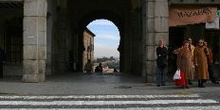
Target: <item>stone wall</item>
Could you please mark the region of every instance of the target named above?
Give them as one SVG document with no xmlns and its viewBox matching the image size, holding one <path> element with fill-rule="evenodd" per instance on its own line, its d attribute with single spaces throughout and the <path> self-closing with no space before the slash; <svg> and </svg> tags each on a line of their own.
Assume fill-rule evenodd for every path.
<svg viewBox="0 0 220 110">
<path fill-rule="evenodd" d="M 47 4 L 47 0 L 24 0 L 24 10 L 23 29 L 23 42 L 24 46 L 23 48 L 24 54 L 23 59 L 24 57 L 23 64 L 23 82 L 41 82 L 45 81 L 45 75 L 47 52 L 46 32 L 46 26 Z"/>
<path fill-rule="evenodd" d="M 156 52 L 157 42 L 160 40 L 164 40 L 167 44 L 168 45 L 169 38 L 168 31 L 169 28 L 168 23 L 168 1 L 166 0 L 146 0 L 146 18 L 147 16 L 146 21 L 147 25 L 146 30 L 146 42 L 145 49 L 146 53 L 145 62 L 145 72 L 147 72 L 143 75 L 146 77 L 146 82 L 151 82 L 155 81 L 156 73 Z"/>
</svg>

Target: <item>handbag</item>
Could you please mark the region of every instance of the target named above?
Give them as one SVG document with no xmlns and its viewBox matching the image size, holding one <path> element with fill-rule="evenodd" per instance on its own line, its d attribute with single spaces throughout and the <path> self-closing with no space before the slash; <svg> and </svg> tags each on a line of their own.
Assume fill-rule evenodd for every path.
<svg viewBox="0 0 220 110">
<path fill-rule="evenodd" d="M 180 80 L 181 79 L 180 70 L 181 69 L 177 69 L 173 77 L 173 80 Z"/>
</svg>

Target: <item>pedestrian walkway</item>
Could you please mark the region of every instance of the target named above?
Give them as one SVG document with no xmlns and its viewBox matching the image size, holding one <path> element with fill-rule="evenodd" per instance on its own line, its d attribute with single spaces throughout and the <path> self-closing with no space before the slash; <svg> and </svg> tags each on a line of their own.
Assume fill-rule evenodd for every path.
<svg viewBox="0 0 220 110">
<path fill-rule="evenodd" d="M 166 83 L 166 86 L 157 87 L 155 83 L 144 83 L 144 78 L 127 74 L 120 73 L 114 74 L 105 74 L 97 73 L 93 74 L 77 73 L 69 73 L 71 74 L 54 75 L 47 78 L 46 82 L 38 83 L 22 83 L 20 78 L 5 78 L 0 80 L 0 108 L 8 110 L 18 110 L 16 109 L 28 110 L 32 109 L 37 110 L 49 110 L 53 109 L 66 110 L 89 110 L 93 109 L 100 110 L 136 110 L 134 109 L 143 110 L 180 110 L 185 110 L 183 109 L 192 110 L 198 109 L 203 110 L 218 110 L 220 109 L 218 95 L 220 91 L 220 86 L 212 84 L 207 82 L 206 88 L 198 88 L 196 82 L 192 82 L 195 84 L 189 88 L 191 89 L 183 89 L 175 86 L 172 82 Z M 210 97 L 206 96 L 211 93 Z"/>
<path fill-rule="evenodd" d="M 48 95 L 39 95 L 35 96 L 25 95 L 18 96 L 20 95 L 12 96 L 0 96 L 0 108 L 3 109 L 17 110 L 18 109 L 27 110 L 32 109 L 45 110 L 43 109 L 50 110 L 48 109 L 70 110 L 74 109 L 75 110 L 79 109 L 80 110 L 89 110 L 93 109 L 98 110 L 136 110 L 134 109 L 143 110 L 181 110 L 194 110 L 198 109 L 203 110 L 218 110 L 220 109 L 219 102 L 211 99 L 202 98 L 202 97 L 196 94 L 192 94 L 190 95 Z"/>
<path fill-rule="evenodd" d="M 177 94 L 186 94 L 201 93 L 205 93 L 209 92 L 212 93 L 219 92 L 220 90 L 220 85 L 216 85 L 208 83 L 207 82 L 206 88 L 199 88 L 197 87 L 197 83 L 195 81 L 193 86 L 190 86 L 190 89 L 184 89 L 177 87 L 171 82 L 167 83 L 166 86 L 156 87 L 155 83 L 144 83 L 144 78 L 139 76 L 135 76 L 121 73 L 113 74 L 102 74 L 98 73 L 94 74 L 76 73 L 72 73 L 70 74 L 66 74 L 48 77 L 47 78 L 46 82 L 38 83 L 22 83 L 21 78 L 15 79 L 11 78 L 7 79 L 7 78 L 0 80 L 0 94 L 4 94 L 29 95 L 67 95 L 72 94 L 76 95 L 87 94 L 92 94 L 92 95 L 96 94 L 101 95 L 99 94 L 109 95 L 107 94 L 124 95 L 144 95 Z"/>
</svg>

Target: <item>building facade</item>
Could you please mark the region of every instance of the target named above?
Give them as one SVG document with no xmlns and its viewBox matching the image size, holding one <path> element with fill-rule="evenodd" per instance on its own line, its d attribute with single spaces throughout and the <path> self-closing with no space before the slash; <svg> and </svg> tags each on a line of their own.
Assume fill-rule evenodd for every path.
<svg viewBox="0 0 220 110">
<path fill-rule="evenodd" d="M 84 46 L 83 59 L 83 71 L 85 66 L 85 65 L 88 61 L 89 60 L 93 63 L 95 59 L 94 58 L 94 40 L 95 34 L 90 31 L 90 30 L 86 28 L 84 32 L 83 33 L 83 42 Z"/>
<path fill-rule="evenodd" d="M 207 39 L 209 43 L 215 47 L 216 55 L 215 53 L 216 65 L 219 61 L 219 33 L 218 29 L 207 30 L 202 22 L 178 26 L 169 26 L 170 9 L 177 7 L 184 7 L 188 6 L 195 7 L 200 7 L 213 6 L 219 8 L 220 0 L 109 0 L 58 0 L 0 0 L 0 12 L 1 16 L 0 21 L 1 28 L 0 33 L 0 45 L 4 48 L 8 58 L 5 65 L 5 69 L 9 71 L 4 76 L 17 74 L 22 76 L 22 82 L 41 82 L 45 81 L 47 75 L 60 74 L 67 71 L 69 66 L 74 67 L 73 71 L 79 72 L 83 70 L 83 53 L 84 49 L 83 40 L 83 33 L 86 26 L 95 19 L 106 19 L 112 21 L 118 28 L 120 32 L 120 42 L 118 50 L 120 53 L 120 71 L 123 72 L 143 76 L 147 82 L 151 82 L 155 80 L 156 64 L 156 57 L 155 48 L 156 50 L 158 40 L 164 40 L 171 49 L 179 46 L 186 36 L 191 35 L 195 41 L 201 38 Z M 13 73 L 10 68 L 16 68 L 20 73 Z M 171 55 L 169 55 L 169 65 L 173 63 Z M 169 75 L 171 75 L 172 68 L 169 66 L 168 71 Z M 18 62 L 12 65 L 8 62 Z M 11 31 L 15 35 L 9 35 Z"/>
</svg>

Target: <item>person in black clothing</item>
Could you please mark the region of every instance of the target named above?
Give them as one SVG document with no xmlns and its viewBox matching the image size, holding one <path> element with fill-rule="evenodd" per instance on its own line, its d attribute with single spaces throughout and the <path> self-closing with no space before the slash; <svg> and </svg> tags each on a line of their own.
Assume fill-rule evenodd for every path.
<svg viewBox="0 0 220 110">
<path fill-rule="evenodd" d="M 209 75 L 211 82 L 215 84 L 219 84 L 219 82 L 217 82 L 217 78 L 215 78 L 213 69 L 212 69 L 214 61 L 213 57 L 213 53 L 211 47 L 209 47 L 207 42 L 204 42 L 204 46 L 206 46 L 205 50 L 207 58 L 208 64 L 208 69 Z M 206 82 L 205 80 L 204 82 Z"/>
<path fill-rule="evenodd" d="M 5 54 L 3 49 L 1 47 L 0 49 L 0 78 L 3 78 L 3 63 L 5 60 Z"/>
<path fill-rule="evenodd" d="M 103 72 L 102 63 L 99 63 L 99 66 L 96 67 L 95 72 L 98 72 L 102 73 Z"/>
<path fill-rule="evenodd" d="M 167 59 L 168 51 L 167 47 L 165 47 L 164 42 L 161 40 L 159 40 L 157 50 L 156 48 L 157 58 L 157 75 L 156 79 L 157 85 L 158 87 L 162 85 L 163 86 L 165 86 L 165 80 L 166 78 L 165 69 L 167 66 L 167 61 L 168 63 Z"/>
</svg>

